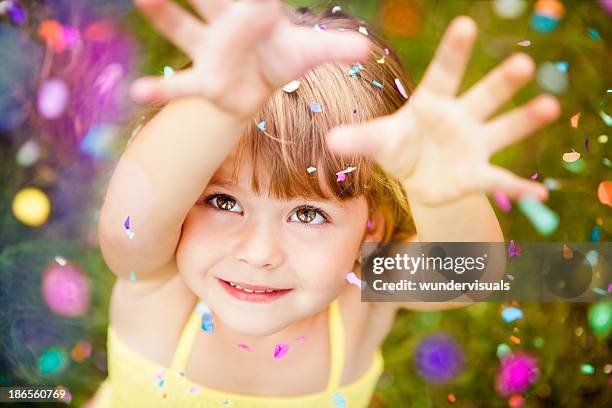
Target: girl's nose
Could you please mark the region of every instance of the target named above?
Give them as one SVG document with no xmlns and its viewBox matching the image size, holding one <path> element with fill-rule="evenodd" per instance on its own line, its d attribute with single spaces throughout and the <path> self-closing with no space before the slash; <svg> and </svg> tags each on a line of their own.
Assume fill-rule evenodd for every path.
<svg viewBox="0 0 612 408">
<path fill-rule="evenodd" d="M 235 250 L 235 254 L 240 263 L 247 263 L 254 267 L 269 269 L 273 269 L 281 265 L 283 258 L 282 248 L 280 245 L 279 232 L 269 225 L 264 225 L 266 222 L 254 222 L 244 226 L 237 246 Z"/>
</svg>

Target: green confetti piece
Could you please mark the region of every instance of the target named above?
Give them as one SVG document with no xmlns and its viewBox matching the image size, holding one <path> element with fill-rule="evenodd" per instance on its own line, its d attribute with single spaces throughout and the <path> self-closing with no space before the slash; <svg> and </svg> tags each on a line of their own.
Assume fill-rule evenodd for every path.
<svg viewBox="0 0 612 408">
<path fill-rule="evenodd" d="M 582 373 L 591 375 L 592 374 L 595 372 L 595 368 L 590 364 L 582 364 L 581 367 L 581 371 Z"/>
<path fill-rule="evenodd" d="M 521 211 L 529 220 L 538 232 L 539 233 L 544 236 L 549 235 L 555 231 L 559 224 L 559 216 L 553 211 L 533 197 L 527 196 L 519 201 L 518 205 Z"/>
</svg>

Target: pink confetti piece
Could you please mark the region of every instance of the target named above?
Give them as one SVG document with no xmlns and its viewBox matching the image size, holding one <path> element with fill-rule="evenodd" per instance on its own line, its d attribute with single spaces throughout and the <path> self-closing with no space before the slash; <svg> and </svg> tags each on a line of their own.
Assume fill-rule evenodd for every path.
<svg viewBox="0 0 612 408">
<path fill-rule="evenodd" d="M 240 343 L 236 346 L 239 348 L 246 351 L 252 351 L 252 349 L 247 345 L 243 343 Z"/>
<path fill-rule="evenodd" d="M 303 336 L 300 336 L 294 339 L 297 341 L 301 341 L 300 342 L 306 341 L 306 336 L 302 335 Z"/>
<path fill-rule="evenodd" d="M 610 294 L 612 291 L 612 283 L 610 283 L 607 289 L 607 290 Z"/>
<path fill-rule="evenodd" d="M 288 353 L 289 349 L 289 344 L 287 343 L 280 343 L 275 345 L 274 354 L 274 359 L 278 360 L 285 356 Z"/>
<path fill-rule="evenodd" d="M 505 275 L 507 276 L 509 280 L 514 280 L 514 276 L 509 274 Z"/>
<path fill-rule="evenodd" d="M 94 83 L 94 87 L 98 89 L 98 93 L 102 95 L 114 88 L 119 81 L 123 75 L 123 69 L 121 65 L 117 63 L 109 64 L 96 79 Z"/>
<path fill-rule="evenodd" d="M 368 219 L 367 222 L 367 229 L 370 230 L 372 229 L 373 225 L 373 223 L 371 219 Z"/>
<path fill-rule="evenodd" d="M 404 99 L 408 99 L 408 95 L 399 78 L 395 78 L 395 84 L 397 88 L 400 93 L 404 98 Z"/>
<path fill-rule="evenodd" d="M 165 372 L 162 368 L 158 373 L 155 374 L 154 378 L 157 380 L 161 380 L 163 377 Z"/>
<path fill-rule="evenodd" d="M 346 178 L 346 174 L 343 172 L 339 172 L 335 174 L 337 175 L 337 181 L 340 182 L 345 180 Z"/>
<path fill-rule="evenodd" d="M 517 41 L 517 45 L 521 46 L 522 47 L 529 47 L 531 45 L 531 41 L 529 40 L 523 40 L 518 42 Z"/>
<path fill-rule="evenodd" d="M 384 48 L 384 51 L 386 55 L 389 55 L 389 49 L 388 48 Z"/>
<path fill-rule="evenodd" d="M 538 178 L 538 174 L 537 172 L 535 173 L 530 177 L 531 179 L 532 180 L 536 180 Z"/>
<path fill-rule="evenodd" d="M 361 289 L 362 290 L 366 287 L 366 282 L 361 280 L 356 276 L 354 272 L 349 272 L 346 277 L 346 279 L 349 283 L 354 285 Z"/>
<path fill-rule="evenodd" d="M 493 193 L 493 197 L 496 203 L 501 210 L 507 213 L 511 210 L 512 206 L 511 202 L 507 196 L 506 194 L 501 191 L 494 191 Z"/>
<path fill-rule="evenodd" d="M 194 386 L 190 388 L 190 393 L 196 393 L 200 391 L 200 387 L 197 385 Z"/>
</svg>

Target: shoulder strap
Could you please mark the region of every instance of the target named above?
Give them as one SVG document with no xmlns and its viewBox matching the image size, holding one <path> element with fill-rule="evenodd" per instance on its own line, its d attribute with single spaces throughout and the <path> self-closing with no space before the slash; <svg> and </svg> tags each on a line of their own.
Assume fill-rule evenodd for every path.
<svg viewBox="0 0 612 408">
<path fill-rule="evenodd" d="M 196 310 L 193 310 L 181 334 L 172 362 L 171 369 L 180 372 L 185 370 L 187 362 L 191 352 L 198 332 L 200 328 L 200 321 L 201 317 L 197 314 Z"/>
<path fill-rule="evenodd" d="M 330 366 L 330 371 L 327 389 L 329 392 L 339 388 L 342 376 L 344 366 L 345 354 L 345 336 L 338 297 L 329 305 L 329 314 L 328 318 L 329 322 L 330 344 Z"/>
</svg>

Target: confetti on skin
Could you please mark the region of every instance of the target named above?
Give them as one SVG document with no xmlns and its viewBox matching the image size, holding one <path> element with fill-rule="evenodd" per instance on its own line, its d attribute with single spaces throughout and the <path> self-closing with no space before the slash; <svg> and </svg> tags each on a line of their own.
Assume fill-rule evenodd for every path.
<svg viewBox="0 0 612 408">
<path fill-rule="evenodd" d="M 502 318 L 506 323 L 510 323 L 516 320 L 523 318 L 523 314 L 522 310 L 515 307 L 508 307 L 503 310 L 501 314 Z"/>
<path fill-rule="evenodd" d="M 592 375 L 595 371 L 595 368 L 590 364 L 582 364 L 581 367 L 581 372 L 584 374 Z"/>
<path fill-rule="evenodd" d="M 128 216 L 125 220 L 123 225 L 125 230 L 127 234 L 129 239 L 133 239 L 134 235 L 134 232 L 131 230 L 130 225 L 130 216 Z"/>
<path fill-rule="evenodd" d="M 496 203 L 501 210 L 507 213 L 511 210 L 512 206 L 510 199 L 508 198 L 506 194 L 501 191 L 496 191 L 493 193 L 493 197 Z"/>
<path fill-rule="evenodd" d="M 600 40 L 601 38 L 599 33 L 598 30 L 592 28 L 588 28 L 588 34 L 590 38 L 596 40 Z"/>
<path fill-rule="evenodd" d="M 383 56 L 379 59 L 375 61 L 379 64 L 384 64 L 385 62 L 385 56 Z"/>
<path fill-rule="evenodd" d="M 163 379 L 159 381 L 158 386 L 160 389 L 163 388 L 164 384 L 165 384 L 165 380 Z"/>
<path fill-rule="evenodd" d="M 315 24 L 315 26 L 313 28 L 314 31 L 319 32 L 325 32 L 325 31 L 319 24 Z"/>
<path fill-rule="evenodd" d="M 367 36 L 368 36 L 368 32 L 366 28 L 362 26 L 360 26 L 358 30 L 361 33 Z"/>
<path fill-rule="evenodd" d="M 297 341 L 301 341 L 300 342 L 306 341 L 306 336 L 302 336 L 304 335 L 300 336 L 294 339 Z"/>
<path fill-rule="evenodd" d="M 509 258 L 512 257 L 517 257 L 519 256 L 521 251 L 522 251 L 521 247 L 515 244 L 514 240 L 511 240 L 509 244 L 507 252 Z"/>
<path fill-rule="evenodd" d="M 346 169 L 336 173 L 338 182 L 343 181 L 346 179 L 346 174 L 356 170 L 356 167 L 349 167 Z"/>
<path fill-rule="evenodd" d="M 532 180 L 536 180 L 538 178 L 538 174 L 537 172 L 535 173 L 530 177 L 531 179 Z"/>
<path fill-rule="evenodd" d="M 404 99 L 408 99 L 408 95 L 403 85 L 399 79 L 400 78 L 395 78 L 395 84 L 397 88 L 400 93 L 404 98 Z"/>
<path fill-rule="evenodd" d="M 342 6 L 334 6 L 332 9 L 332 13 L 336 13 L 342 10 L 341 7 Z"/>
<path fill-rule="evenodd" d="M 309 104 L 311 111 L 315 113 L 322 112 L 322 108 L 321 105 L 315 102 L 310 102 Z"/>
<path fill-rule="evenodd" d="M 245 351 L 252 351 L 251 347 L 243 343 L 240 343 L 236 346 L 239 348 Z"/>
<path fill-rule="evenodd" d="M 131 282 L 135 282 L 136 280 L 136 273 L 133 271 L 131 271 L 129 277 L 129 281 Z"/>
<path fill-rule="evenodd" d="M 260 122 L 257 125 L 257 127 L 261 130 L 265 132 L 266 131 L 266 127 L 265 120 Z"/>
<path fill-rule="evenodd" d="M 520 41 L 516 44 L 522 47 L 529 47 L 531 45 L 531 41 L 529 40 L 524 40 Z"/>
<path fill-rule="evenodd" d="M 581 113 L 579 112 L 577 113 L 571 117 L 570 122 L 572 127 L 574 128 L 578 128 L 578 124 Z"/>
<path fill-rule="evenodd" d="M 309 174 L 314 172 L 318 169 L 317 168 L 312 166 L 310 167 L 309 167 L 306 169 Z"/>
<path fill-rule="evenodd" d="M 291 93 L 295 91 L 299 88 L 301 84 L 299 80 L 294 80 L 286 84 L 282 87 L 282 89 L 284 92 Z"/>
<path fill-rule="evenodd" d="M 366 287 L 366 282 L 361 280 L 356 276 L 354 272 L 351 272 L 347 274 L 346 279 L 349 283 L 354 285 L 361 289 L 362 290 Z"/>
<path fill-rule="evenodd" d="M 213 332 L 214 328 L 213 317 L 211 313 L 204 313 L 202 316 L 202 322 L 201 326 L 202 330 L 203 330 L 207 332 Z"/>
<path fill-rule="evenodd" d="M 597 191 L 598 198 L 601 203 L 605 205 L 612 206 L 612 181 L 602 181 L 599 185 Z"/>
<path fill-rule="evenodd" d="M 202 300 L 196 306 L 196 310 L 195 308 L 196 313 L 200 316 L 202 316 L 207 313 L 212 313 L 211 309 L 210 308 L 206 302 Z"/>
<path fill-rule="evenodd" d="M 274 360 L 278 360 L 282 358 L 288 353 L 289 349 L 289 344 L 287 343 L 280 343 L 275 345 L 274 354 Z"/>
<path fill-rule="evenodd" d="M 600 110 L 599 114 L 600 116 L 607 126 L 612 126 L 612 117 L 602 110 Z"/>
<path fill-rule="evenodd" d="M 383 89 L 383 85 L 379 82 L 375 80 L 373 80 L 372 83 L 374 85 L 382 89 Z"/>
<path fill-rule="evenodd" d="M 169 66 L 164 66 L 163 70 L 163 74 L 164 78 L 168 78 L 174 75 L 175 72 L 174 69 Z"/>
<path fill-rule="evenodd" d="M 577 161 L 580 157 L 580 153 L 575 151 L 576 150 L 572 149 L 572 152 L 564 153 L 562 157 L 564 162 L 571 163 Z"/>
<path fill-rule="evenodd" d="M 518 203 L 519 208 L 541 235 L 548 235 L 555 231 L 559 224 L 559 216 L 553 211 L 533 197 L 529 196 L 521 199 Z"/>
<path fill-rule="evenodd" d="M 333 397 L 334 398 L 332 398 L 335 405 L 339 408 L 346 408 L 346 401 L 344 397 L 339 393 L 338 392 L 334 392 Z"/>
</svg>

